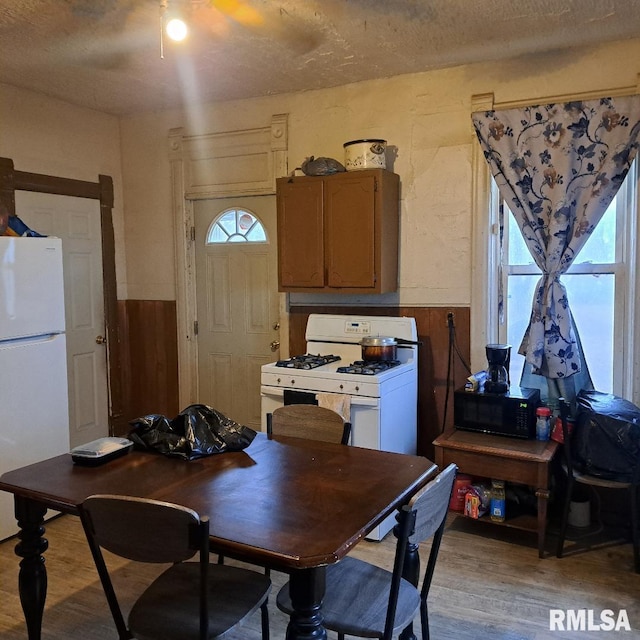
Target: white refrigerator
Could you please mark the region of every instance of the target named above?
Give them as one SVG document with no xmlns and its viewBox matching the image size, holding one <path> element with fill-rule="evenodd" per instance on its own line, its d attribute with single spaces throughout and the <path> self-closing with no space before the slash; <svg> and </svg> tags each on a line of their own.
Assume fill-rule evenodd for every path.
<svg viewBox="0 0 640 640">
<path fill-rule="evenodd" d="M 30 238 L 0 237 L 0 474 L 69 451 L 69 426 L 67 370 L 62 252 L 62 241 L 58 238 Z M 0 541 L 18 532 L 14 514 L 13 495 L 0 491 Z"/>
</svg>

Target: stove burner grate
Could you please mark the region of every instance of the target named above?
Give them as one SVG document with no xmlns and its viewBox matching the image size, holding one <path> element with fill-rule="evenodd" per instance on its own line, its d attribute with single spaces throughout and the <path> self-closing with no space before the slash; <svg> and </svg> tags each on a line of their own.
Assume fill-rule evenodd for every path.
<svg viewBox="0 0 640 640">
<path fill-rule="evenodd" d="M 282 367 L 300 369 L 313 369 L 340 360 L 340 357 L 335 355 L 325 355 L 303 354 L 305 355 L 294 356 L 286 360 L 280 360 L 275 363 L 275 366 Z"/>
<path fill-rule="evenodd" d="M 401 364 L 401 362 L 397 360 L 392 360 L 390 361 L 369 362 L 361 361 L 356 361 L 347 366 L 339 367 L 335 370 L 339 373 L 369 375 L 375 375 Z"/>
</svg>

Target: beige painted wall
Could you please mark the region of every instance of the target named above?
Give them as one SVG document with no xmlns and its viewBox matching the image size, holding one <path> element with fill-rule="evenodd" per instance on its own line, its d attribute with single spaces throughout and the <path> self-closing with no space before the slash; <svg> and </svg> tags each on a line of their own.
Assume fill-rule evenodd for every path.
<svg viewBox="0 0 640 640">
<path fill-rule="evenodd" d="M 524 58 L 493 64 L 479 64 L 361 83 L 331 89 L 210 105 L 191 112 L 176 111 L 138 115 L 121 120 L 124 187 L 126 199 L 125 235 L 127 251 L 127 286 L 131 298 L 175 299 L 173 222 L 171 218 L 167 138 L 169 129 L 182 126 L 189 135 L 267 125 L 272 114 L 289 113 L 289 170 L 296 168 L 307 155 L 343 158 L 342 143 L 355 138 L 382 137 L 399 150 L 393 168 L 401 177 L 401 259 L 399 296 L 388 297 L 403 304 L 468 305 L 471 297 L 471 150 L 470 99 L 473 94 L 493 92 L 497 102 L 538 98 L 625 86 L 635 86 L 640 68 L 640 39 L 604 46 L 590 52 L 586 50 Z"/>
<path fill-rule="evenodd" d="M 13 159 L 16 170 L 95 182 L 100 174 L 112 176 L 114 183 L 114 228 L 116 248 L 116 266 L 119 298 L 126 298 L 126 266 L 123 231 L 123 204 L 119 123 L 117 118 L 97 111 L 75 107 L 65 102 L 6 85 L 0 84 L 0 156 Z"/>
<path fill-rule="evenodd" d="M 363 137 L 382 137 L 398 150 L 393 169 L 401 176 L 401 261 L 399 294 L 376 299 L 380 302 L 429 305 L 468 305 L 471 297 L 471 154 L 470 99 L 473 94 L 493 92 L 497 102 L 527 99 L 635 85 L 640 67 L 640 39 L 603 46 L 593 51 L 549 54 L 493 64 L 479 64 L 350 85 L 332 89 L 210 105 L 189 111 L 154 112 L 119 119 L 5 85 L 0 85 L 0 155 L 13 158 L 17 169 L 94 181 L 101 172 L 114 178 L 118 297 L 175 300 L 174 227 L 171 212 L 167 134 L 171 128 L 183 127 L 188 135 L 268 125 L 272 114 L 289 113 L 289 169 L 295 168 L 307 155 L 343 157 L 342 142 Z"/>
</svg>

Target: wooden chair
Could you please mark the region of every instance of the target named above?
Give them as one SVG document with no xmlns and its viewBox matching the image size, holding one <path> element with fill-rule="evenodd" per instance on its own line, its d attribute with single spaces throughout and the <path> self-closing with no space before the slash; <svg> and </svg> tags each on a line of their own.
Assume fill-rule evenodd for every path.
<svg viewBox="0 0 640 640">
<path fill-rule="evenodd" d="M 295 404 L 277 408 L 273 413 L 267 413 L 266 417 L 267 431 L 268 435 L 282 435 L 344 444 L 348 444 L 351 431 L 351 424 L 343 420 L 342 416 L 333 410 L 315 405 Z"/>
<path fill-rule="evenodd" d="M 634 569 L 636 573 L 640 573 L 640 537 L 638 517 L 638 486 L 639 482 L 637 478 L 632 482 L 623 482 L 610 480 L 579 472 L 573 465 L 571 440 L 572 435 L 568 427 L 567 420 L 569 413 L 569 406 L 564 399 L 560 397 L 560 410 L 564 443 L 563 447 L 564 459 L 562 467 L 566 480 L 566 485 L 563 509 L 556 554 L 558 558 L 562 558 L 563 554 L 571 500 L 575 484 L 578 483 L 589 487 L 599 504 L 598 488 L 618 490 L 624 490 L 628 492 L 634 562 Z"/>
<path fill-rule="evenodd" d="M 85 499 L 81 509 L 81 518 L 120 640 L 134 638 L 138 640 L 179 639 L 210 640 L 223 637 L 231 629 L 239 625 L 260 608 L 262 613 L 262 640 L 269 640 L 269 626 L 267 600 L 272 585 L 269 578 L 257 572 L 230 566 L 212 564 L 209 560 L 209 519 L 183 506 L 141 498 L 110 495 L 96 495 Z M 148 586 L 134 604 L 125 623 L 103 555 L 102 548 L 133 561 L 148 563 L 174 563 Z M 197 554 L 199 562 L 185 562 Z"/>
<path fill-rule="evenodd" d="M 420 611 L 423 640 L 428 640 L 429 632 L 427 600 L 446 520 L 449 502 L 457 469 L 453 463 L 421 490 L 399 511 L 398 524 L 396 529 L 397 541 L 393 573 L 364 561 L 348 556 L 337 563 L 328 566 L 326 572 L 326 590 L 322 605 L 325 628 L 336 631 L 340 640 L 344 640 L 345 634 L 358 637 L 380 638 L 388 640 L 411 624 L 416 614 Z M 420 589 L 402 577 L 407 547 L 426 540 L 433 537 L 429 558 Z M 288 582 L 278 593 L 277 606 L 286 613 L 292 613 Z"/>
</svg>

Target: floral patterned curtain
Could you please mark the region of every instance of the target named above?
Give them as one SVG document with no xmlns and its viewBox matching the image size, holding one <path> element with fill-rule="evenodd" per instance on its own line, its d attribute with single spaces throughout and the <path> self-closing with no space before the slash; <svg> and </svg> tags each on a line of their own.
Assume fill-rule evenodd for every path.
<svg viewBox="0 0 640 640">
<path fill-rule="evenodd" d="M 559 277 L 565 273 L 597 225 L 627 174 L 637 151 L 640 128 L 640 96 L 623 97 L 525 107 L 521 109 L 501 110 L 474 113 L 472 117 L 478 139 L 501 194 L 513 213 L 532 257 L 543 273 L 537 285 L 530 321 L 519 349 L 533 373 L 552 379 L 564 379 L 582 370 L 578 335 L 570 311 L 566 290 Z"/>
</svg>

